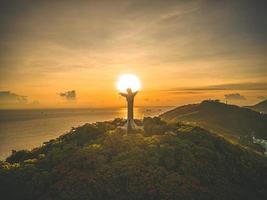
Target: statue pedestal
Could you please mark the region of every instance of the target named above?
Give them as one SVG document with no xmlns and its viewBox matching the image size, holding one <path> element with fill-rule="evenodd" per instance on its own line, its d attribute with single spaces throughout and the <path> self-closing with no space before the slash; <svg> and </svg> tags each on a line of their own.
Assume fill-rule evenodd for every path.
<svg viewBox="0 0 267 200">
<path fill-rule="evenodd" d="M 131 121 L 126 120 L 128 121 L 121 127 L 119 128 L 123 128 L 122 129 L 127 131 L 127 134 L 130 134 L 135 132 L 135 130 L 143 130 L 143 126 L 142 126 L 135 125 L 137 124 L 133 121 L 135 120 L 129 120 Z"/>
<path fill-rule="evenodd" d="M 138 127 L 135 123 L 133 119 L 129 120 L 128 119 L 126 125 L 127 129 L 127 133 L 131 133 L 132 130 L 138 129 Z"/>
</svg>

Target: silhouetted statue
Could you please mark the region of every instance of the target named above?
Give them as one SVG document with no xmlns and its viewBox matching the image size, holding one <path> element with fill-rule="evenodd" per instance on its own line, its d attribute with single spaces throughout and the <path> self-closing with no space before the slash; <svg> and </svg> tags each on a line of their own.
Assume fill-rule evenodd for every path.
<svg viewBox="0 0 267 200">
<path fill-rule="evenodd" d="M 137 126 L 134 121 L 134 115 L 133 108 L 134 102 L 134 98 L 137 93 L 137 90 L 136 92 L 132 92 L 132 91 L 129 87 L 127 90 L 127 93 L 120 93 L 120 95 L 126 98 L 128 105 L 127 123 L 127 133 L 130 133 L 133 129 L 137 128 Z"/>
</svg>

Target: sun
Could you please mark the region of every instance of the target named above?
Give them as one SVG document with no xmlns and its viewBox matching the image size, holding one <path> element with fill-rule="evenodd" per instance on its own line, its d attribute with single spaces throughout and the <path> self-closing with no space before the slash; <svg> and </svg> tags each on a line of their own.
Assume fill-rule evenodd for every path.
<svg viewBox="0 0 267 200">
<path fill-rule="evenodd" d="M 117 88 L 120 92 L 125 93 L 126 93 L 128 88 L 129 88 L 133 91 L 131 92 L 135 92 L 139 90 L 140 90 L 141 86 L 140 80 L 139 79 L 136 75 L 132 74 L 124 74 L 120 76 L 117 82 Z"/>
</svg>

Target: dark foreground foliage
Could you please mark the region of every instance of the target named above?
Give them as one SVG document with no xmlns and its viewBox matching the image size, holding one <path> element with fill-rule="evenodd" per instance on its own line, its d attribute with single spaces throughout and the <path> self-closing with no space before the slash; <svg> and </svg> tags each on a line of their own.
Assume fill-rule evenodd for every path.
<svg viewBox="0 0 267 200">
<path fill-rule="evenodd" d="M 89 124 L 73 129 L 68 133 L 48 142 L 44 146 L 28 151 L 22 151 L 14 152 L 6 161 L 0 163 L 0 189 L 1 199 L 38 199 L 42 200 L 47 199 L 84 199 L 149 199 L 181 199 L 185 200 L 234 199 L 267 199 L 267 161 L 264 157 L 229 143 L 224 139 L 214 135 L 203 129 L 178 123 L 170 124 L 163 122 L 158 118 L 146 118 L 143 123 L 145 129 L 134 134 L 125 135 L 125 131 L 117 127 L 123 122 L 117 119 L 112 122 Z"/>
</svg>

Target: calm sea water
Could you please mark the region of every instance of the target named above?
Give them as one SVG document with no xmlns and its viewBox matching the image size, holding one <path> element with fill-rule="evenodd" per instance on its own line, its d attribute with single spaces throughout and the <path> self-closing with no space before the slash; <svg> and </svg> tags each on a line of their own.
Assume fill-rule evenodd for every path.
<svg viewBox="0 0 267 200">
<path fill-rule="evenodd" d="M 71 127 L 75 127 L 87 123 L 99 121 L 111 120 L 117 117 L 126 118 L 127 110 L 125 109 L 113 108 L 115 109 L 53 109 L 31 110 L 0 110 L 0 158 L 1 160 L 5 158 L 10 154 L 12 150 L 30 149 L 39 146 L 44 142 L 55 138 L 71 129 Z M 170 107 L 153 107 L 149 108 L 135 108 L 135 118 L 141 119 L 147 116 L 156 116 L 172 108 Z"/>
</svg>

